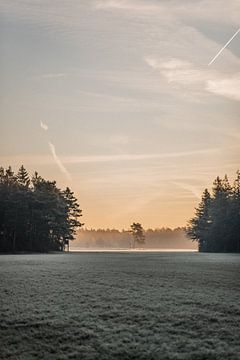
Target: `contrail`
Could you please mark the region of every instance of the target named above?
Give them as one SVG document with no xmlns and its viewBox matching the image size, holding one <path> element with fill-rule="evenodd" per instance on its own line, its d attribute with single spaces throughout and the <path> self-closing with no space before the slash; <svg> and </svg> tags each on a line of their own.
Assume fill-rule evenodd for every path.
<svg viewBox="0 0 240 360">
<path fill-rule="evenodd" d="M 208 66 L 212 64 L 222 52 L 230 43 L 240 31 L 240 27 L 229 40 L 220 50 L 215 56 L 208 64 Z"/>
<path fill-rule="evenodd" d="M 49 141 L 48 144 L 54 160 L 57 165 L 62 173 L 67 177 L 67 179 L 71 181 L 71 176 L 59 158 L 56 153 L 56 150 L 54 144 Z M 40 125 L 41 127 L 44 131 L 48 131 L 48 126 L 47 124 L 40 121 Z"/>
<path fill-rule="evenodd" d="M 62 173 L 65 174 L 69 181 L 70 179 L 71 181 L 71 177 L 69 173 L 59 158 L 56 153 L 55 146 L 50 142 L 48 142 L 49 146 L 50 149 L 55 162 L 59 168 Z"/>
</svg>

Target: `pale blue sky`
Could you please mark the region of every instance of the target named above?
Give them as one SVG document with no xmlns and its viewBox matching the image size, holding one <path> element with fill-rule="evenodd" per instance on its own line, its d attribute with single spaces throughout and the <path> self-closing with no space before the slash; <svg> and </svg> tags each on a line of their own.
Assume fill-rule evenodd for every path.
<svg viewBox="0 0 240 360">
<path fill-rule="evenodd" d="M 1 100 L 1 163 L 5 166 L 12 164 L 16 170 L 22 163 L 32 172 L 36 169 L 44 176 L 57 180 L 59 186 L 69 185 L 77 194 L 84 213 L 84 220 L 88 227 L 128 227 L 131 221 L 141 221 L 145 227 L 185 225 L 186 220 L 191 216 L 203 189 L 210 186 L 214 177 L 228 173 L 232 179 L 240 164 L 240 126 L 239 122 L 240 106 L 240 33 L 214 62 L 211 66 L 207 65 L 210 61 L 240 26 L 240 1 L 211 0 L 207 1 L 101 0 L 78 1 L 34 0 L 4 1 L 0 3 L 1 58 L 0 62 L 1 82 L 0 92 Z M 49 127 L 47 131 L 40 127 L 41 122 Z"/>
</svg>

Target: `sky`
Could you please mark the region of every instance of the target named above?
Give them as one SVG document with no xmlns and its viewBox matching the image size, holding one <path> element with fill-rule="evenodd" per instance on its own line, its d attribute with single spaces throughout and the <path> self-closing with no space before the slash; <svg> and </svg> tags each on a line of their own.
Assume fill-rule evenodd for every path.
<svg viewBox="0 0 240 360">
<path fill-rule="evenodd" d="M 133 221 L 141 222 L 145 228 L 184 226 L 193 215 L 205 187 L 211 189 L 214 178 L 228 174 L 232 180 L 240 166 L 240 32 L 210 65 L 214 57 L 240 27 L 240 0 L 79 0 L 1 0 L 0 5 L 0 77 L 0 131 L 1 135 L 0 154 L 0 164 L 5 167 L 11 165 L 16 171 L 23 163 L 31 175 L 36 170 L 44 177 L 51 180 L 55 179 L 60 188 L 69 186 L 75 193 L 83 210 L 83 220 L 87 228 L 128 228 Z"/>
</svg>

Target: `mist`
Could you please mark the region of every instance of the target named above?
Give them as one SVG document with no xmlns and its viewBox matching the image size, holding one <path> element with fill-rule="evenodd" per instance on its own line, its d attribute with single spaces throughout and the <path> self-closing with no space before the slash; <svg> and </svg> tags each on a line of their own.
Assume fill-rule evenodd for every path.
<svg viewBox="0 0 240 360">
<path fill-rule="evenodd" d="M 110 250 L 133 249 L 133 238 L 129 231 L 124 229 L 120 231 L 115 229 L 81 229 L 77 232 L 75 241 L 71 243 L 71 250 L 80 250 L 87 249 L 92 250 L 97 249 Z M 196 242 L 192 242 L 187 238 L 184 227 L 179 227 L 174 229 L 166 228 L 148 229 L 144 231 L 145 239 L 145 243 L 138 247 L 144 250 L 152 249 L 167 250 L 197 250 L 197 246 Z"/>
</svg>

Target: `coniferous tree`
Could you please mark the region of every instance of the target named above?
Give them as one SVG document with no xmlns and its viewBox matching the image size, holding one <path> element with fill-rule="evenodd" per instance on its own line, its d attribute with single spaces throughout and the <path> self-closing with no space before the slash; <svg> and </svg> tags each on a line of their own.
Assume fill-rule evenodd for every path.
<svg viewBox="0 0 240 360">
<path fill-rule="evenodd" d="M 83 225 L 77 220 L 82 214 L 74 194 L 69 188 L 65 192 L 58 189 L 55 181 L 47 181 L 35 173 L 31 180 L 25 168 L 22 165 L 16 176 L 11 168 L 6 169 L 0 168 L 0 251 L 8 251 L 12 252 L 19 251 L 38 251 L 42 252 L 52 250 L 64 250 L 65 246 L 69 244 L 69 240 L 73 240 L 76 228 Z"/>
<path fill-rule="evenodd" d="M 203 195 L 202 200 L 195 212 L 195 217 L 189 221 L 186 232 L 191 239 L 197 241 L 199 246 L 199 251 L 224 252 L 240 252 L 240 173 L 238 170 L 236 179 L 232 187 L 226 174 L 223 179 L 217 177 L 213 184 L 212 197 L 206 189 Z"/>
<path fill-rule="evenodd" d="M 240 252 L 240 172 L 238 169 L 237 174 L 237 176 L 234 182 L 232 192 L 232 200 L 231 215 L 230 215 L 232 220 L 231 235 L 231 245 L 232 251 Z"/>
<path fill-rule="evenodd" d="M 69 248 L 69 241 L 73 239 L 75 234 L 76 229 L 84 225 L 84 224 L 79 222 L 78 218 L 82 216 L 82 211 L 79 207 L 79 205 L 76 198 L 71 190 L 67 187 L 63 193 L 62 193 L 64 197 L 66 205 L 67 214 L 67 218 L 66 225 L 67 225 L 66 230 L 66 235 L 64 238 L 64 247 L 65 245 Z"/>
<path fill-rule="evenodd" d="M 231 187 L 228 180 L 226 174 L 223 180 L 218 177 L 213 184 L 213 199 L 211 209 L 212 224 L 211 225 L 211 246 L 212 250 L 217 251 L 228 251 L 228 245 L 230 226 L 230 220 L 231 198 Z"/>
<path fill-rule="evenodd" d="M 199 251 L 203 251 L 208 248 L 210 224 L 211 224 L 210 210 L 211 200 L 211 196 L 208 190 L 206 189 L 205 189 L 202 196 L 202 199 L 199 205 L 196 209 L 196 213 L 195 217 L 190 220 L 188 225 L 187 228 L 187 233 L 189 237 L 196 241 L 198 241 Z"/>
<path fill-rule="evenodd" d="M 141 224 L 139 223 L 135 223 L 135 222 L 131 225 L 131 229 L 130 232 L 133 236 L 133 248 L 135 248 L 137 242 L 138 245 L 143 245 L 145 242 L 145 237 L 143 228 Z"/>
<path fill-rule="evenodd" d="M 19 170 L 17 176 L 17 180 L 19 185 L 24 187 L 28 188 L 30 184 L 30 179 L 27 171 L 24 167 L 23 165 L 22 165 Z"/>
</svg>

